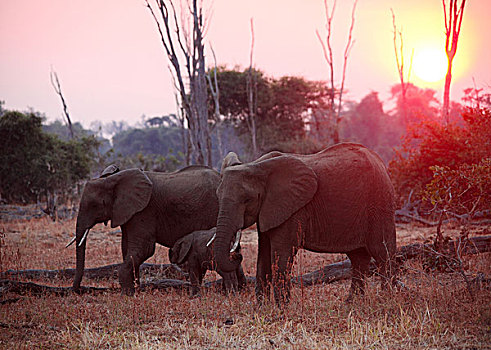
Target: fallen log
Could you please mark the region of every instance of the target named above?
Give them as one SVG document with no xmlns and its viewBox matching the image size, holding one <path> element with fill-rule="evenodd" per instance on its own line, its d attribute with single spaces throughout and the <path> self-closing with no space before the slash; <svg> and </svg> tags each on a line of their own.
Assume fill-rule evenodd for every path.
<svg viewBox="0 0 491 350">
<path fill-rule="evenodd" d="M 22 295 L 28 294 L 33 295 L 40 295 L 51 294 L 63 296 L 73 292 L 71 287 L 55 287 L 37 284 L 32 282 L 24 282 L 4 279 L 0 281 L 0 295 L 8 293 L 14 293 Z M 110 291 L 112 288 L 92 287 L 81 287 L 81 293 Z"/>
<path fill-rule="evenodd" d="M 443 257 L 443 259 L 454 260 L 456 256 L 475 254 L 487 252 L 491 252 L 491 236 L 477 236 L 462 241 L 458 240 L 448 242 L 443 253 L 438 251 L 430 244 L 416 243 L 400 247 L 397 252 L 396 256 L 396 260 L 399 265 L 410 259 L 423 258 L 429 261 L 441 262 Z M 349 259 L 328 265 L 318 270 L 293 278 L 292 283 L 300 285 L 309 286 L 322 283 L 327 284 L 337 281 L 351 278 L 351 263 Z M 371 274 L 376 271 L 376 265 L 372 258 L 370 265 Z"/>
<path fill-rule="evenodd" d="M 0 278 L 8 279 L 15 278 L 21 278 L 36 279 L 40 278 L 53 279 L 72 279 L 75 275 L 77 269 L 69 268 L 70 269 L 50 270 L 41 270 L 37 269 L 23 270 L 9 270 L 0 273 Z M 157 264 L 143 263 L 140 267 L 140 275 L 145 274 L 149 274 L 158 275 L 167 279 L 183 279 L 188 275 L 176 265 L 170 264 Z M 112 279 L 118 277 L 118 271 L 120 264 L 113 264 L 105 266 L 85 269 L 84 274 L 84 278 L 97 280 L 104 279 Z"/>
<path fill-rule="evenodd" d="M 294 284 L 308 286 L 323 283 L 327 284 L 351 278 L 351 262 L 348 259 L 328 265 L 318 270 L 291 279 Z M 65 295 L 72 292 L 71 287 L 53 287 L 40 285 L 30 282 L 23 282 L 7 280 L 0 280 L 0 296 L 8 292 L 12 292 L 20 294 L 29 293 L 36 295 L 51 293 L 49 294 Z M 453 259 L 452 253 L 458 252 L 459 256 L 478 253 L 491 252 L 491 236 L 477 236 L 462 241 L 458 240 L 447 242 L 447 251 L 449 259 Z M 408 260 L 417 258 L 440 257 L 447 255 L 435 250 L 431 244 L 416 243 L 408 245 L 399 248 L 396 257 L 397 262 L 401 264 Z M 141 284 L 140 290 L 146 290 L 150 289 L 165 290 L 170 288 L 179 289 L 188 288 L 190 284 L 182 279 L 166 278 Z M 110 265 L 99 268 L 87 269 L 86 274 L 90 270 L 93 276 L 104 276 L 108 277 L 115 276 L 114 272 L 118 265 Z M 160 271 L 164 268 L 175 269 L 182 272 L 177 266 L 166 264 L 161 265 L 151 264 L 142 264 L 143 271 Z M 118 288 L 81 287 L 83 293 L 112 292 L 121 290 Z M 19 277 L 32 276 L 32 271 L 38 272 L 44 270 L 26 270 L 22 271 L 8 271 L 2 274 Z M 75 269 L 65 270 L 48 270 L 48 275 L 59 276 L 59 271 L 66 271 L 61 273 L 72 276 L 70 271 Z M 222 279 L 204 284 L 207 288 L 215 287 L 220 284 Z M 373 260 L 370 267 L 371 272 L 377 271 Z M 252 277 L 248 277 L 248 283 L 252 283 L 256 280 Z"/>
<path fill-rule="evenodd" d="M 304 274 L 293 278 L 292 283 L 305 286 L 309 286 L 322 283 L 327 284 L 337 281 L 351 278 L 351 263 L 349 259 L 328 265 L 322 268 L 309 273 Z"/>
<path fill-rule="evenodd" d="M 41 285 L 31 282 L 25 282 L 9 280 L 0 280 L 0 296 L 7 293 L 14 293 L 22 295 L 30 295 L 37 296 L 49 294 L 63 296 L 73 293 L 75 293 L 71 287 L 61 287 Z M 142 283 L 138 289 L 142 291 L 147 290 L 165 290 L 170 288 L 179 289 L 187 288 L 191 285 L 187 281 L 171 279 L 165 279 L 161 280 Z M 97 287 L 81 286 L 79 292 L 76 294 L 87 294 L 85 293 L 97 294 L 105 292 L 120 292 L 120 287 Z M 0 301 L 0 304 L 8 303 L 11 299 L 4 301 Z"/>
</svg>

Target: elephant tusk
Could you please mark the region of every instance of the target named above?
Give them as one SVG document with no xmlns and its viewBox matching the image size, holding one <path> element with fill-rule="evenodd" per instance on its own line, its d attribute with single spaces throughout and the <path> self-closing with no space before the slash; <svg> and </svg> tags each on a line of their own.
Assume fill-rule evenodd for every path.
<svg viewBox="0 0 491 350">
<path fill-rule="evenodd" d="M 240 242 L 242 230 L 238 230 L 236 234 L 236 238 L 234 243 L 230 251 L 230 253 L 235 252 Z"/>
<path fill-rule="evenodd" d="M 84 234 L 78 245 L 80 247 L 82 245 L 86 238 L 90 229 L 87 229 L 84 233 Z"/>
<path fill-rule="evenodd" d="M 67 248 L 71 245 L 76 241 L 76 237 L 77 236 L 73 237 L 69 243 L 64 247 Z"/>
<path fill-rule="evenodd" d="M 216 237 L 216 232 L 215 232 L 211 239 L 210 239 L 206 245 L 206 247 L 210 246 L 212 242 L 213 242 Z"/>
</svg>

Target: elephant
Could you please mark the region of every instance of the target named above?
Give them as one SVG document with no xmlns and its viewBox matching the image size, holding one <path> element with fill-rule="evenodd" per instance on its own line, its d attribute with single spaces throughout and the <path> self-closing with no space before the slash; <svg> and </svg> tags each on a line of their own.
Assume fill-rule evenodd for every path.
<svg viewBox="0 0 491 350">
<path fill-rule="evenodd" d="M 364 146 L 353 143 L 339 143 L 314 154 L 305 155 L 271 152 L 250 163 L 232 165 L 224 169 L 217 192 L 219 203 L 214 256 L 219 268 L 224 271 L 233 271 L 239 262 L 228 256 L 228 248 L 235 231 L 257 223 L 258 247 L 255 296 L 260 304 L 269 296 L 272 285 L 276 304 L 281 305 L 287 303 L 290 297 L 290 277 L 293 260 L 299 248 L 324 253 L 346 253 L 352 263 L 352 274 L 351 285 L 347 301 L 351 301 L 354 294 L 363 294 L 365 281 L 371 257 L 375 259 L 384 287 L 390 282 L 394 284 L 396 239 L 394 190 L 385 165 L 378 155 Z"/>
<path fill-rule="evenodd" d="M 213 260 L 214 239 L 216 234 L 216 227 L 209 230 L 201 230 L 193 232 L 179 239 L 169 251 L 169 259 L 172 264 L 176 264 L 189 274 L 191 285 L 191 296 L 198 296 L 200 293 L 200 287 L 207 270 L 215 270 L 223 278 L 223 287 L 226 293 L 231 292 L 235 292 L 244 288 L 246 284 L 246 279 L 241 264 L 233 272 L 224 272 L 216 268 L 216 264 Z M 232 247 L 232 251 L 240 255 L 240 245 Z"/>
<path fill-rule="evenodd" d="M 218 212 L 218 202 L 216 192 L 220 177 L 215 170 L 202 166 L 190 166 L 171 173 L 151 172 L 138 169 L 129 169 L 120 171 L 117 167 L 108 167 L 99 178 L 89 180 L 86 184 L 81 199 L 76 224 L 76 235 L 70 244 L 76 241 L 76 273 L 73 284 L 73 290 L 79 292 L 84 271 L 87 236 L 91 228 L 98 223 L 111 221 L 111 227 L 121 226 L 122 236 L 121 245 L 123 260 L 118 272 L 120 285 L 124 294 L 132 295 L 135 290 L 135 282 L 139 285 L 139 266 L 155 253 L 155 243 L 171 248 L 177 240 L 190 232 L 203 229 L 209 229 L 215 226 Z"/>
</svg>

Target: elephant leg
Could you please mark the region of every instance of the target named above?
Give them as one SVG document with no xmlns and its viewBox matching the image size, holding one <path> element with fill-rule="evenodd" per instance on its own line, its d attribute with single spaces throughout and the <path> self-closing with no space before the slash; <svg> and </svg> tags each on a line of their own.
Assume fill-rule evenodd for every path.
<svg viewBox="0 0 491 350">
<path fill-rule="evenodd" d="M 359 294 L 363 295 L 365 291 L 365 278 L 368 274 L 369 270 L 369 266 L 371 257 L 368 252 L 365 248 L 361 248 L 348 252 L 347 254 L 351 262 L 352 268 L 352 278 L 350 292 L 346 302 L 350 302 L 353 298 L 355 294 Z"/>
<path fill-rule="evenodd" d="M 200 267 L 193 267 L 189 269 L 189 277 L 191 285 L 191 289 L 190 294 L 191 297 L 195 297 L 200 296 L 200 288 L 204 274 L 199 268 Z"/>
<path fill-rule="evenodd" d="M 238 289 L 238 282 L 235 270 L 231 272 L 226 272 L 228 273 L 221 272 L 219 273 L 223 279 L 222 283 L 225 294 L 232 293 L 230 292 L 235 293 Z"/>
<path fill-rule="evenodd" d="M 127 243 L 126 252 L 123 263 L 119 266 L 119 279 L 123 294 L 134 295 L 135 287 L 139 285 L 139 270 L 140 266 L 143 262 L 154 254 L 155 248 L 155 239 L 147 236 L 148 239 L 144 239 L 145 235 L 127 235 Z"/>
<path fill-rule="evenodd" d="M 242 265 L 240 265 L 235 272 L 237 280 L 238 285 L 238 289 L 239 291 L 244 289 L 246 287 L 247 281 L 243 270 Z"/>
<path fill-rule="evenodd" d="M 255 291 L 258 302 L 261 303 L 263 302 L 265 298 L 269 298 L 272 273 L 271 268 L 271 243 L 268 235 L 259 233 L 258 244 L 258 256 L 257 263 L 256 280 L 256 284 Z"/>
<path fill-rule="evenodd" d="M 127 234 L 123 233 L 122 235 L 121 246 L 122 256 L 123 260 L 124 260 L 127 254 L 128 248 L 128 238 Z"/>
<path fill-rule="evenodd" d="M 273 268 L 273 288 L 275 301 L 277 305 L 288 304 L 290 297 L 290 287 L 291 274 L 294 258 L 298 249 L 291 245 L 287 249 L 284 246 L 276 248 L 273 244 L 272 250 L 273 258 L 272 264 Z"/>
<path fill-rule="evenodd" d="M 396 285 L 396 269 L 397 269 L 395 261 L 395 247 L 391 247 L 391 246 L 383 242 L 376 245 L 372 244 L 369 248 L 370 254 L 375 259 L 377 267 L 377 271 L 381 278 L 382 288 L 387 289 L 389 285 Z"/>
</svg>

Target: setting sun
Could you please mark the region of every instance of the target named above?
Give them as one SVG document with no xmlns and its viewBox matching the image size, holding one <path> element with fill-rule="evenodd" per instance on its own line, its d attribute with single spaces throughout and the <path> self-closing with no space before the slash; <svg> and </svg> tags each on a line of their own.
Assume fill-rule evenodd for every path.
<svg viewBox="0 0 491 350">
<path fill-rule="evenodd" d="M 413 70 L 417 77 L 427 82 L 436 82 L 442 80 L 445 76 L 447 68 L 447 58 L 445 54 L 442 49 L 432 48 L 426 48 L 419 51 L 416 51 L 413 63 Z"/>
</svg>

